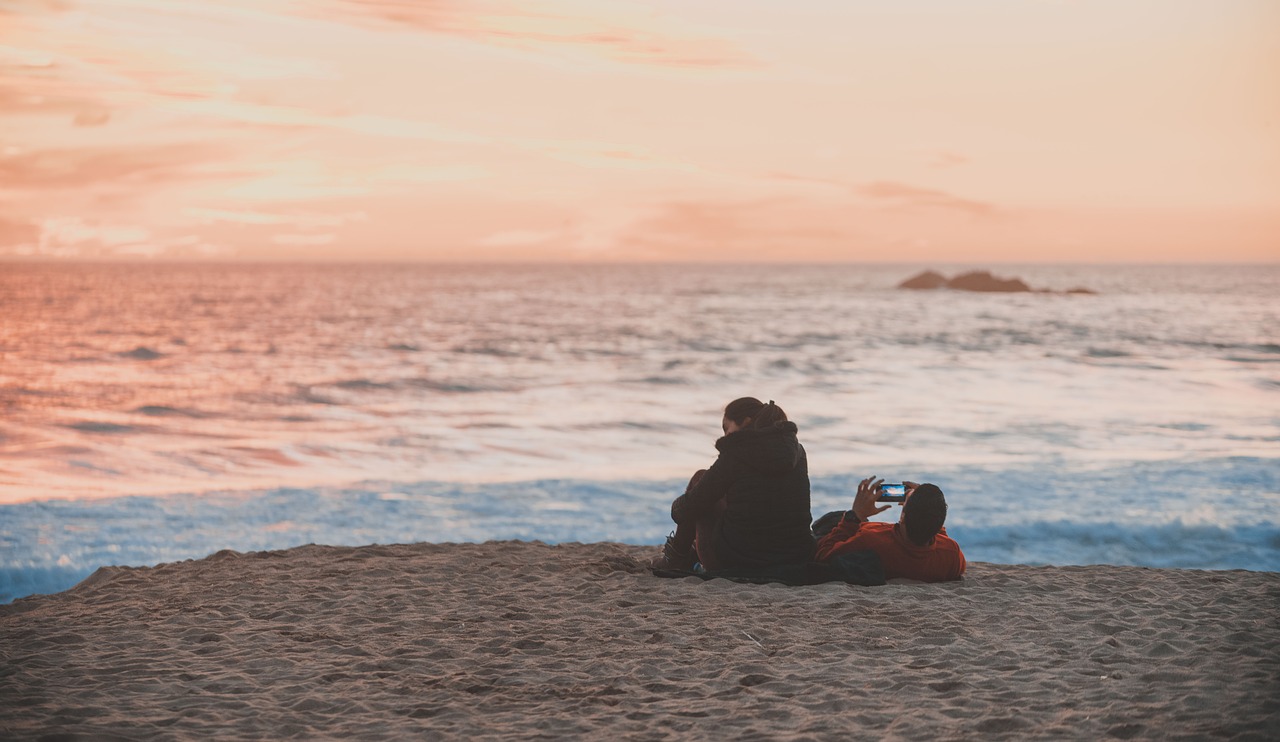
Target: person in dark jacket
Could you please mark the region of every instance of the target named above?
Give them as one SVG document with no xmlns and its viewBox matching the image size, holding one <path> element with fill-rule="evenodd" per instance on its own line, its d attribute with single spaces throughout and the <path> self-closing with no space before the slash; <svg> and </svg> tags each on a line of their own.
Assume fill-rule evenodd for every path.
<svg viewBox="0 0 1280 742">
<path fill-rule="evenodd" d="M 696 561 L 706 570 L 760 568 L 808 562 L 816 545 L 810 529 L 810 488 L 805 451 L 797 439 L 797 426 L 788 420 L 784 411 L 771 400 L 767 405 L 750 396 L 732 401 L 725 409 L 722 425 L 725 435 L 714 443 L 720 454 L 710 468 L 694 474 L 685 493 L 673 501 L 670 514 L 677 527 L 664 544 L 663 553 L 649 565 L 656 569 L 691 569 Z"/>
</svg>

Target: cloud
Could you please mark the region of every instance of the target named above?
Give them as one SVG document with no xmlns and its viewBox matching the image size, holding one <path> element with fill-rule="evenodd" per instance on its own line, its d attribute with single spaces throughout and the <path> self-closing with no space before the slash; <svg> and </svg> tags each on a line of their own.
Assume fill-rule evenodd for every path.
<svg viewBox="0 0 1280 742">
<path fill-rule="evenodd" d="M 848 242 L 854 235 L 845 209 L 826 210 L 786 198 L 764 198 L 745 201 L 681 201 L 662 204 L 650 217 L 635 221 L 617 241 L 628 257 L 642 259 L 686 259 L 740 261 L 761 260 L 787 260 L 829 255 L 833 248 Z"/>
<path fill-rule="evenodd" d="M 556 47 L 588 51 L 620 62 L 661 66 L 714 68 L 751 66 L 754 62 L 751 57 L 726 40 L 686 34 L 660 27 L 651 14 L 617 21 L 599 18 L 597 6 L 590 6 L 591 14 L 574 8 L 568 3 L 559 3 L 560 12 L 528 10 L 529 3 L 499 2 L 466 4 L 436 0 L 409 2 L 405 0 L 346 0 L 346 5 L 357 12 L 392 23 L 406 25 L 425 32 L 458 36 L 479 42 L 507 46 L 550 48 Z M 616 13 L 620 6 L 610 5 L 609 10 Z"/>
<path fill-rule="evenodd" d="M 542 245 L 556 238 L 564 235 L 563 230 L 507 230 L 491 234 L 477 241 L 475 244 L 486 247 L 504 247 Z"/>
<path fill-rule="evenodd" d="M 177 257 L 182 258 L 205 258 L 225 256 L 231 252 L 228 248 L 210 242 L 201 235 L 181 232 L 159 233 L 152 227 L 76 216 L 51 216 L 32 222 L 15 222 L 0 218 L 0 257 L 33 258 L 69 258 L 92 259 Z"/>
<path fill-rule="evenodd" d="M 40 13 L 57 12 L 71 10 L 72 4 L 66 0 L 18 0 L 14 2 L 0 2 L 0 17 L 8 16 L 10 17 Z"/>
<path fill-rule="evenodd" d="M 301 229 L 329 227 L 338 227 L 353 221 L 362 221 L 367 219 L 367 213 L 360 211 L 337 213 L 320 213 L 311 211 L 275 213 L 256 210 L 238 210 L 207 208 L 185 208 L 183 213 L 203 225 L 211 225 L 219 222 L 246 225 L 288 225 Z"/>
<path fill-rule="evenodd" d="M 330 244 L 335 241 L 336 235 L 330 233 L 324 234 L 299 234 L 287 233 L 274 235 L 270 240 L 276 244 L 294 246 L 310 246 Z"/>
<path fill-rule="evenodd" d="M 851 190 L 856 188 L 852 184 L 839 180 L 798 175 L 784 172 L 773 172 L 766 174 L 769 179 L 836 187 L 842 189 Z"/>
<path fill-rule="evenodd" d="M 964 155 L 946 151 L 941 151 L 933 154 L 930 158 L 928 163 L 930 167 L 937 169 L 943 169 L 960 166 L 968 163 L 971 159 Z"/>
<path fill-rule="evenodd" d="M 104 183 L 132 186 L 154 184 L 191 176 L 192 165 L 200 161 L 213 161 L 217 157 L 215 148 L 200 144 L 147 145 L 107 148 L 68 148 L 10 152 L 0 157 L 0 189 L 24 188 L 28 189 L 82 187 Z"/>
<path fill-rule="evenodd" d="M 840 180 L 797 175 L 783 172 L 768 173 L 770 179 L 826 186 L 848 190 L 862 197 L 904 208 L 924 208 L 956 210 L 973 215 L 991 215 L 997 211 L 995 205 L 957 196 L 941 190 L 888 181 L 879 181 L 863 184 L 852 184 Z"/>
<path fill-rule="evenodd" d="M 892 203 L 897 206 L 951 209 L 975 215 L 989 215 L 995 212 L 995 207 L 987 203 L 959 197 L 943 191 L 887 181 L 878 181 L 857 187 L 858 194 L 874 200 Z"/>
<path fill-rule="evenodd" d="M 0 216 L 0 248 L 10 247 L 18 245 L 36 244 L 40 234 L 40 227 L 34 222 L 13 220 Z"/>
<path fill-rule="evenodd" d="M 95 242 L 111 247 L 135 243 L 147 239 L 151 233 L 147 228 L 135 225 L 121 225 L 87 221 L 77 216 L 67 218 L 53 218 L 44 220 L 41 225 L 40 244 L 74 244 L 86 242 Z"/>
<path fill-rule="evenodd" d="M 72 119 L 84 112 L 92 114 L 104 112 L 105 107 L 97 96 L 84 91 L 77 90 L 75 86 L 64 81 L 50 78 L 43 70 L 37 75 L 28 70 L 0 63 L 0 115 L 11 116 L 53 115 L 66 116 Z"/>
<path fill-rule="evenodd" d="M 102 126 L 109 122 L 111 115 L 109 111 L 86 108 L 77 112 L 73 119 L 74 126 L 85 127 Z"/>
<path fill-rule="evenodd" d="M 144 226 L 104 222 L 75 217 L 49 217 L 29 226 L 34 227 L 37 233 L 30 242 L 7 246 L 6 253 L 25 256 L 58 257 L 89 257 L 108 256 L 125 253 L 144 254 L 150 249 L 147 244 L 152 232 Z M 19 231 L 24 236 L 30 237 L 30 230 L 20 227 Z"/>
<path fill-rule="evenodd" d="M 0 116 L 65 116 L 72 121 L 83 112 L 93 117 L 105 110 L 102 99 L 102 80 L 81 80 L 88 65 L 66 54 L 64 40 L 55 32 L 50 32 L 44 22 L 57 8 L 55 4 L 24 3 L 21 10 L 5 16 L 5 2 L 0 2 L 0 65 Z"/>
</svg>

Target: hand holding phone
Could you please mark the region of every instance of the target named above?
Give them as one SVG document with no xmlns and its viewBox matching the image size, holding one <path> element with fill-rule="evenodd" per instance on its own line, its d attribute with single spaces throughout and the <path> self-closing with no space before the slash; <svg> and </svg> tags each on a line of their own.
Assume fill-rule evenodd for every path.
<svg viewBox="0 0 1280 742">
<path fill-rule="evenodd" d="M 903 483 L 885 483 L 880 486 L 879 496 L 877 498 L 877 502 L 903 503 L 906 498 L 906 485 Z"/>
<path fill-rule="evenodd" d="M 866 521 L 872 516 L 890 508 L 890 505 L 878 503 L 883 480 L 877 480 L 874 476 L 860 481 L 854 500 L 852 509 L 861 521 Z"/>
</svg>

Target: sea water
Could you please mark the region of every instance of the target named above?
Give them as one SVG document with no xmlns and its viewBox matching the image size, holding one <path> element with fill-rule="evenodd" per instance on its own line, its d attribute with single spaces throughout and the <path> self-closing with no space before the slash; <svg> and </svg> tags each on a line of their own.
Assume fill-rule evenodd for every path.
<svg viewBox="0 0 1280 742">
<path fill-rule="evenodd" d="M 777 401 L 797 424 L 810 461 L 814 515 L 848 506 L 858 480 L 868 475 L 937 483 L 949 496 L 948 529 L 972 560 L 1042 564 L 1102 563 L 1195 568 L 1280 569 L 1280 266 L 997 266 L 996 272 L 1050 291 L 1006 294 L 895 289 L 921 266 L 556 265 L 552 266 L 149 264 L 11 264 L 0 265 L 0 600 L 67 588 L 101 565 L 136 565 L 308 543 L 345 544 L 502 539 L 658 543 L 671 526 L 667 507 L 691 472 L 713 461 L 723 404 L 744 394 Z"/>
</svg>

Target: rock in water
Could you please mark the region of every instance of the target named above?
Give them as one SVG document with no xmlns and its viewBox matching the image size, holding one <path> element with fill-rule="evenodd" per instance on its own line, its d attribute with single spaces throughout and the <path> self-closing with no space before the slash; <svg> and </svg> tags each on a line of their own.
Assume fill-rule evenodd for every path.
<svg viewBox="0 0 1280 742">
<path fill-rule="evenodd" d="M 901 282 L 897 287 L 901 289 L 935 289 L 943 287 L 947 285 L 947 280 L 944 276 L 932 271 L 926 271 Z"/>
<path fill-rule="evenodd" d="M 997 278 L 987 271 L 973 271 L 959 275 L 949 280 L 939 273 L 929 270 L 918 274 L 898 284 L 898 289 L 927 290 L 942 288 L 975 292 L 1032 292 L 1050 294 L 1073 294 L 1094 295 L 1098 293 L 1088 288 L 1078 287 L 1062 292 L 1046 289 L 1033 289 L 1019 278 Z"/>
<path fill-rule="evenodd" d="M 953 289 L 982 292 L 1028 292 L 1032 289 L 1024 282 L 1019 279 L 1003 279 L 997 278 L 987 271 L 975 271 L 959 275 L 946 282 L 946 286 Z"/>
</svg>

